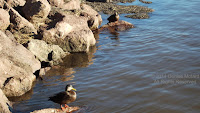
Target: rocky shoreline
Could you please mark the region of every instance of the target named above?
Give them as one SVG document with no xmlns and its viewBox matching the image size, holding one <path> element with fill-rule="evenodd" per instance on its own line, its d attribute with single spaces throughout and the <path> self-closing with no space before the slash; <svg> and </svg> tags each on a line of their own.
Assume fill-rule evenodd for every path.
<svg viewBox="0 0 200 113">
<path fill-rule="evenodd" d="M 102 11 L 108 14 L 112 14 L 115 9 L 120 13 L 148 13 L 154 10 L 145 7 L 137 6 L 127 6 L 127 7 L 116 5 L 115 3 L 111 3 L 93 2 L 94 3 L 79 1 L 81 0 L 36 0 L 1 0 L 0 3 L 0 72 L 0 95 L 1 99 L 0 106 L 0 112 L 4 112 L 7 113 L 12 112 L 12 105 L 8 98 L 17 97 L 22 95 L 31 90 L 34 82 L 36 78 L 44 74 L 44 71 L 46 67 L 57 65 L 62 62 L 63 58 L 75 52 L 83 52 L 87 53 L 90 47 L 96 45 L 96 40 L 93 31 L 98 30 L 98 29 L 102 22 L 101 16 L 98 12 Z M 127 27 L 131 28 L 134 26 L 130 25 Z M 127 28 L 121 27 L 125 30 Z M 117 26 L 112 24 L 112 26 Z M 123 24 L 126 22 L 122 22 Z"/>
</svg>

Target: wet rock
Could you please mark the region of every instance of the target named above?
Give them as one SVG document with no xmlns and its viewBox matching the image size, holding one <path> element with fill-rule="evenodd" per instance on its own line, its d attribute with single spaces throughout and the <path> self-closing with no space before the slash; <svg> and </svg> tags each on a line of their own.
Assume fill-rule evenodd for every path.
<svg viewBox="0 0 200 113">
<path fill-rule="evenodd" d="M 23 6 L 22 10 L 26 18 L 31 22 L 35 23 L 39 23 L 45 20 L 49 13 L 51 9 L 51 7 L 47 0 L 28 0 L 24 6 Z"/>
<path fill-rule="evenodd" d="M 87 4 L 82 4 L 81 7 L 82 10 L 80 15 L 85 17 L 88 18 L 88 25 L 91 30 L 95 30 L 98 29 L 99 25 L 101 25 L 102 21 L 101 15 L 90 6 L 86 5 Z"/>
<path fill-rule="evenodd" d="M 9 100 L 8 99 L 4 94 L 0 88 L 0 99 L 1 97 L 0 106 L 0 112 L 5 113 L 11 113 L 11 110 L 10 112 L 9 108 L 11 105 Z"/>
<path fill-rule="evenodd" d="M 105 30 L 109 30 L 110 32 L 123 31 L 134 27 L 134 25 L 128 22 L 120 20 L 121 21 L 112 22 L 102 26 L 99 30 L 101 31 Z"/>
<path fill-rule="evenodd" d="M 150 16 L 146 13 L 135 13 L 137 14 L 129 15 L 124 16 L 128 18 L 139 19 L 148 19 L 149 17 Z"/>
<path fill-rule="evenodd" d="M 141 2 L 147 4 L 151 4 L 153 2 L 149 1 L 139 0 Z"/>
<path fill-rule="evenodd" d="M 49 37 L 48 33 L 43 32 L 43 39 L 41 39 L 47 42 L 47 43 L 52 44 L 59 45 L 64 51 L 73 52 L 87 52 L 89 49 L 89 47 L 95 45 L 96 41 L 92 32 L 89 28 L 87 24 L 87 18 L 83 17 L 79 17 L 75 15 L 67 14 L 60 14 L 56 13 L 55 15 L 61 15 L 62 19 L 56 20 L 57 19 L 53 20 L 57 22 L 57 23 L 62 22 L 68 24 L 72 27 L 71 31 L 65 36 L 60 37 Z M 50 22 L 53 23 L 55 22 Z"/>
<path fill-rule="evenodd" d="M 27 49 L 31 51 L 41 63 L 42 61 L 47 62 L 53 61 L 52 62 L 51 66 L 52 65 L 56 65 L 60 63 L 61 61 L 62 63 L 62 58 L 63 58 L 70 53 L 66 52 L 65 52 L 57 45 L 48 44 L 44 41 L 35 39 L 32 39 L 28 44 L 28 45 Z"/>
<path fill-rule="evenodd" d="M 9 13 L 5 10 L 4 9 L 0 9 L 0 30 L 6 30 L 10 23 L 10 17 Z"/>
<path fill-rule="evenodd" d="M 2 90 L 7 97 L 14 96 L 19 96 L 25 93 L 31 89 L 33 81 L 35 80 L 35 75 L 32 74 L 37 70 L 40 69 L 41 65 L 39 61 L 35 59 L 35 57 L 33 54 L 20 44 L 17 43 L 14 39 L 9 37 L 4 33 L 1 30 L 0 32 L 0 77 L 0 88 L 2 88 Z"/>
<path fill-rule="evenodd" d="M 37 110 L 30 113 L 69 113 L 74 112 L 80 109 L 80 108 L 76 106 L 74 107 L 70 107 L 66 108 L 63 112 L 61 109 L 50 108 L 39 110 Z"/>
</svg>

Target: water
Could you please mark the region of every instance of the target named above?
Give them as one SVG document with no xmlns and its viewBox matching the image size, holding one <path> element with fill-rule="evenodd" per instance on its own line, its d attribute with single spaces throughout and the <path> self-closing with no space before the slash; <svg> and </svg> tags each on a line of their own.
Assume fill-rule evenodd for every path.
<svg viewBox="0 0 200 113">
<path fill-rule="evenodd" d="M 132 5 L 144 5 L 156 10 L 152 13 L 150 19 L 139 20 L 135 20 L 123 17 L 125 15 L 120 15 L 121 19 L 132 23 L 137 27 L 118 34 L 111 34 L 108 32 L 101 33 L 97 39 L 96 47 L 92 47 L 90 54 L 74 54 L 65 59 L 65 63 L 60 66 L 55 67 L 46 74 L 43 81 L 38 80 L 32 90 L 22 98 L 19 98 L 14 106 L 13 112 L 17 112 L 24 113 L 39 109 L 54 107 L 59 108 L 59 105 L 49 101 L 47 101 L 48 97 L 59 91 L 63 91 L 66 84 L 73 84 L 77 91 L 78 96 L 77 100 L 69 105 L 72 106 L 79 106 L 85 109 L 81 112 L 90 113 L 145 113 L 200 113 L 200 86 L 200 42 L 199 38 L 200 34 L 200 13 L 199 0 L 181 0 L 177 1 L 171 0 L 166 0 L 162 1 L 158 0 L 154 0 L 152 4 L 143 4 L 139 2 L 133 2 Z M 108 15 L 102 15 L 105 25 Z"/>
</svg>

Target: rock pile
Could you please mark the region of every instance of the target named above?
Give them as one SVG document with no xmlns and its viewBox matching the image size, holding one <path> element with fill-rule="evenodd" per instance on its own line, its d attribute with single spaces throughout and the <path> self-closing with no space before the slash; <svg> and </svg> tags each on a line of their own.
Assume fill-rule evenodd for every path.
<svg viewBox="0 0 200 113">
<path fill-rule="evenodd" d="M 31 90 L 33 83 L 36 78 L 36 74 L 40 72 L 41 67 L 44 67 L 43 62 L 48 63 L 50 66 L 59 64 L 65 56 L 70 54 L 70 52 L 89 52 L 89 47 L 95 45 L 96 41 L 93 34 L 92 30 L 96 30 L 102 21 L 101 16 L 94 10 L 89 6 L 80 2 L 80 0 L 1 0 L 0 3 L 0 76 L 0 95 L 1 99 L 0 106 L 0 112 L 10 112 L 10 107 L 12 107 L 7 97 L 20 96 Z"/>
</svg>

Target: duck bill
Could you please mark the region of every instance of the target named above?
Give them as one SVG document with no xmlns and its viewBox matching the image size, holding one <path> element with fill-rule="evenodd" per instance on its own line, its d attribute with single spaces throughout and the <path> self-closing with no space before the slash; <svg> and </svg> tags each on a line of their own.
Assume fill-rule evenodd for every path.
<svg viewBox="0 0 200 113">
<path fill-rule="evenodd" d="M 72 90 L 76 91 L 75 87 L 74 89 L 73 87 Z"/>
</svg>

